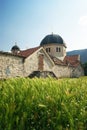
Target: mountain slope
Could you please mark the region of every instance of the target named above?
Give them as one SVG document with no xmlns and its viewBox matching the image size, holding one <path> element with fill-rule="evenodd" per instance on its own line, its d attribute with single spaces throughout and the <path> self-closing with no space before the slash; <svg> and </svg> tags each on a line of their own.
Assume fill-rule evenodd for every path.
<svg viewBox="0 0 87 130">
<path fill-rule="evenodd" d="M 81 61 L 83 63 L 87 62 L 87 49 L 83 49 L 81 50 L 75 50 L 67 52 L 67 55 L 78 55 L 76 54 L 80 55 Z"/>
</svg>

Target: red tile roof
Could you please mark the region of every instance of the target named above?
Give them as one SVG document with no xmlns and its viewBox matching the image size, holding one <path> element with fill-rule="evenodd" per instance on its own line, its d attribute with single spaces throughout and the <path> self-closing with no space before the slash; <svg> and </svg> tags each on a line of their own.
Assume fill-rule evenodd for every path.
<svg viewBox="0 0 87 130">
<path fill-rule="evenodd" d="M 78 56 L 80 55 L 71 55 L 69 56 L 65 56 L 64 60 L 71 61 L 77 61 L 78 60 Z"/>
<path fill-rule="evenodd" d="M 65 56 L 64 60 L 62 61 L 66 64 L 67 64 L 71 66 L 77 67 L 80 63 L 79 59 L 79 55 L 72 55 L 70 56 Z"/>
<path fill-rule="evenodd" d="M 17 55 L 22 56 L 25 58 L 29 56 L 39 49 L 41 47 L 34 47 L 36 48 L 32 48 L 25 50 L 20 51 Z"/>
<path fill-rule="evenodd" d="M 65 63 L 59 59 L 55 57 L 51 56 L 50 56 L 52 60 L 53 60 L 56 65 L 66 65 L 66 63 Z"/>
<path fill-rule="evenodd" d="M 64 60 L 62 61 L 59 59 L 55 57 L 51 56 L 50 56 L 52 60 L 53 60 L 55 64 L 60 65 L 64 65 L 65 66 L 66 65 L 76 67 L 80 64 L 80 63 L 79 59 L 78 61 L 79 55 L 73 55 L 71 56 L 65 56 Z"/>
</svg>

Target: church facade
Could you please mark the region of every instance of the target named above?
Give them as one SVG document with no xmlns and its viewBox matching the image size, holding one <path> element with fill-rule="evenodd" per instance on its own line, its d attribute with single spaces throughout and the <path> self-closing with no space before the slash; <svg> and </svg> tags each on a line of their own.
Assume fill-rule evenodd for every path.
<svg viewBox="0 0 87 130">
<path fill-rule="evenodd" d="M 0 52 L 0 79 L 3 78 L 21 77 L 35 77 L 33 76 L 42 77 L 46 77 L 49 75 L 54 76 L 58 78 L 65 77 L 79 77 L 84 75 L 84 71 L 81 64 L 80 60 L 80 56 L 78 55 L 67 56 L 66 53 L 66 48 L 67 48 L 65 43 L 62 37 L 58 35 L 54 34 L 50 34 L 50 35 L 45 36 L 38 47 L 32 48 L 25 50 L 20 50 L 20 48 L 16 45 L 12 47 L 11 52 L 12 53 L 6 52 Z"/>
</svg>

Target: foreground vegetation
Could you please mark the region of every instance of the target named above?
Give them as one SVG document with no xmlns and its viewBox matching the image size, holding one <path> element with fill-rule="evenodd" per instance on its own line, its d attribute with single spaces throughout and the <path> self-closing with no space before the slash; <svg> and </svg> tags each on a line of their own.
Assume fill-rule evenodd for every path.
<svg viewBox="0 0 87 130">
<path fill-rule="evenodd" d="M 34 78 L 36 79 L 32 79 L 26 78 L 28 79 L 23 78 L 9 79 L 5 81 L 0 81 L 0 130 L 87 130 L 87 77 L 81 77 L 83 78 L 73 79 L 60 79 L 58 80 L 50 78 L 44 79 L 40 79 Z"/>
</svg>

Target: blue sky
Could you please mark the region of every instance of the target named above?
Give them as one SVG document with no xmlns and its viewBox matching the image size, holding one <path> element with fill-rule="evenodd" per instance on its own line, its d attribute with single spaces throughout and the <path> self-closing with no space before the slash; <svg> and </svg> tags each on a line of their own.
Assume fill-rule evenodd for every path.
<svg viewBox="0 0 87 130">
<path fill-rule="evenodd" d="M 61 36 L 64 40 L 67 45 L 67 51 L 72 50 L 82 49 L 87 48 L 87 0 L 0 0 L 0 50 L 6 51 L 10 51 L 11 47 L 16 44 L 14 43 L 16 42 L 18 46 L 22 49 L 25 49 L 34 47 L 39 46 L 39 45 L 41 41 L 47 34 L 51 34 L 52 32 Z"/>
</svg>

